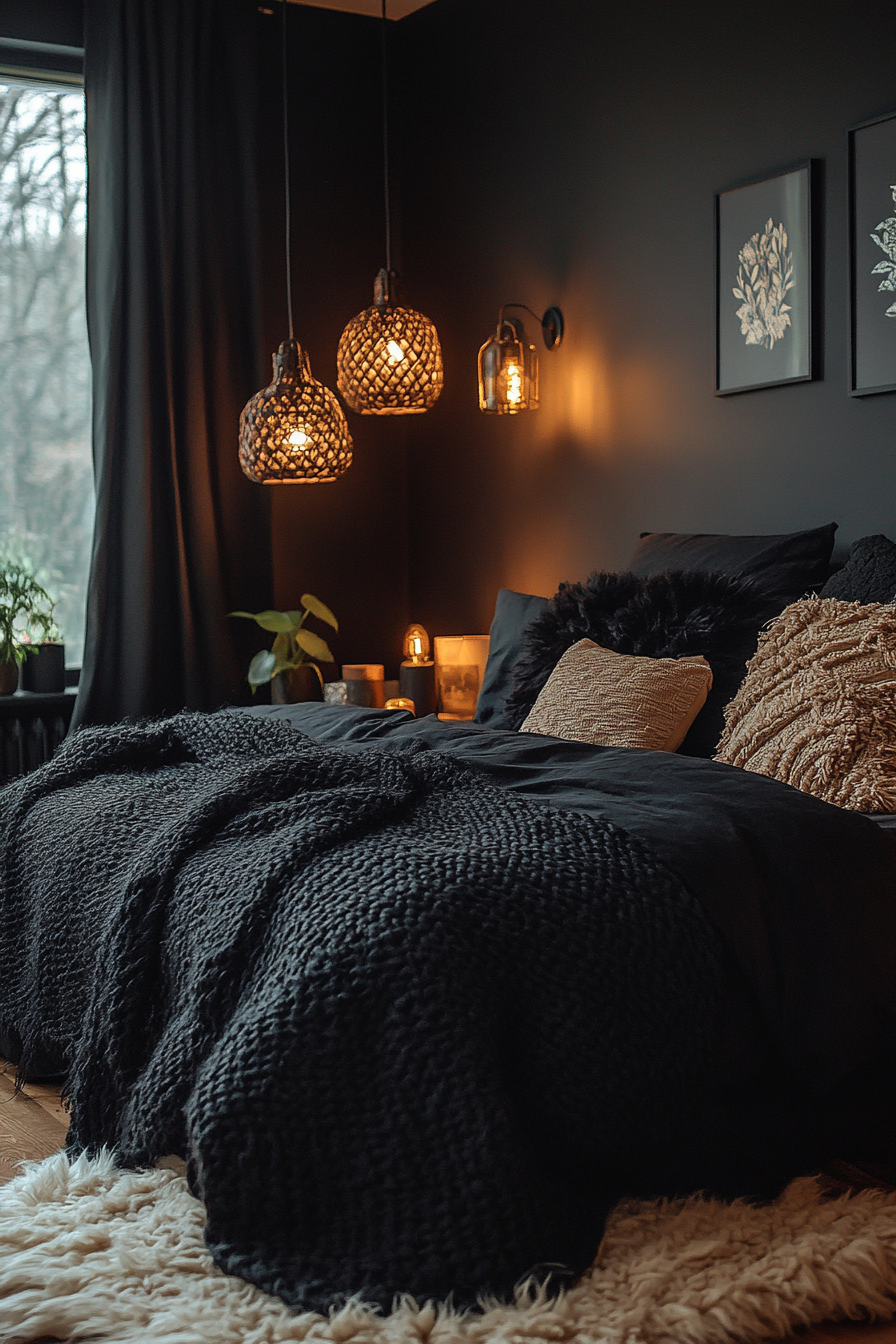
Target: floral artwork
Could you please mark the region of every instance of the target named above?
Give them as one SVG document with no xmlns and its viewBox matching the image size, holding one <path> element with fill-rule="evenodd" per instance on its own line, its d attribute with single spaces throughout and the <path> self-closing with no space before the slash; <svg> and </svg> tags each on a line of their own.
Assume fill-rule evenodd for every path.
<svg viewBox="0 0 896 1344">
<path fill-rule="evenodd" d="M 737 284 L 732 291 L 735 298 L 743 301 L 737 312 L 746 346 L 762 346 L 770 351 L 784 336 L 787 328 L 791 326 L 791 306 L 785 302 L 785 296 L 794 286 L 792 253 L 789 248 L 787 231 L 782 222 L 776 225 L 770 217 L 761 234 L 757 232 L 740 250 Z M 896 289 L 896 283 L 888 287 Z"/>
<path fill-rule="evenodd" d="M 896 216 L 891 216 L 878 224 L 869 237 L 885 252 L 887 260 L 879 261 L 872 270 L 872 274 L 879 274 L 884 277 L 878 286 L 878 291 L 896 291 Z M 896 301 L 886 311 L 885 316 L 896 319 Z M 895 206 L 896 204 L 896 184 L 892 184 L 890 188 Z"/>
<path fill-rule="evenodd" d="M 725 395 L 812 379 L 813 343 L 811 217 L 812 165 L 808 163 L 716 193 L 716 394 Z M 896 336 L 896 323 L 881 325 Z M 877 211 L 868 218 L 869 226 L 878 216 Z"/>
</svg>

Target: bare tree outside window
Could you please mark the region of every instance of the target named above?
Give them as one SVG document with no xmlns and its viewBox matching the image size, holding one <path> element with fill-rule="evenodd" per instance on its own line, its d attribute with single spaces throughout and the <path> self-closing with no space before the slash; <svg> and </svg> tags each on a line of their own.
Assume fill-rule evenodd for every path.
<svg viewBox="0 0 896 1344">
<path fill-rule="evenodd" d="M 94 493 L 90 438 L 90 376 L 85 301 L 86 156 L 83 93 L 0 81 L 0 548 L 28 558 L 37 576 L 56 601 L 55 616 L 65 641 L 67 662 L 80 664 L 94 511 Z"/>
</svg>

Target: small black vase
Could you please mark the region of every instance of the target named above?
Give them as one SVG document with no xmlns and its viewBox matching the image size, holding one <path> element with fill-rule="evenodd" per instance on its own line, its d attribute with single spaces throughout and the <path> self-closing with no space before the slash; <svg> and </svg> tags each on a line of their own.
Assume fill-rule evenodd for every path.
<svg viewBox="0 0 896 1344">
<path fill-rule="evenodd" d="M 65 649 L 62 643 L 43 643 L 37 646 L 37 653 L 27 653 L 21 667 L 21 690 L 43 694 L 64 692 L 66 688 L 65 681 Z"/>
</svg>

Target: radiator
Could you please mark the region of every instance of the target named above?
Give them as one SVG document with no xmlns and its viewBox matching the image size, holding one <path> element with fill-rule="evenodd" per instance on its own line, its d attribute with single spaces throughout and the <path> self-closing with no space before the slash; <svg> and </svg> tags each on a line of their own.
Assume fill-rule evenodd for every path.
<svg viewBox="0 0 896 1344">
<path fill-rule="evenodd" d="M 0 783 L 4 783 L 28 773 L 50 759 L 68 733 L 77 690 L 73 688 L 61 693 L 43 694 L 18 691 L 14 695 L 0 696 Z"/>
</svg>

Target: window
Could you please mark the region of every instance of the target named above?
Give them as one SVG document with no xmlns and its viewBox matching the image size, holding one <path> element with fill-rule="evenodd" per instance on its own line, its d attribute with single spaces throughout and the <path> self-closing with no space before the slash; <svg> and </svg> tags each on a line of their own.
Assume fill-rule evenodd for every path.
<svg viewBox="0 0 896 1344">
<path fill-rule="evenodd" d="M 94 511 L 94 494 L 90 436 L 90 377 L 85 300 L 86 159 L 83 91 L 0 78 L 0 548 L 28 558 L 37 576 L 56 601 L 55 616 L 65 642 L 67 663 L 80 664 Z"/>
</svg>

